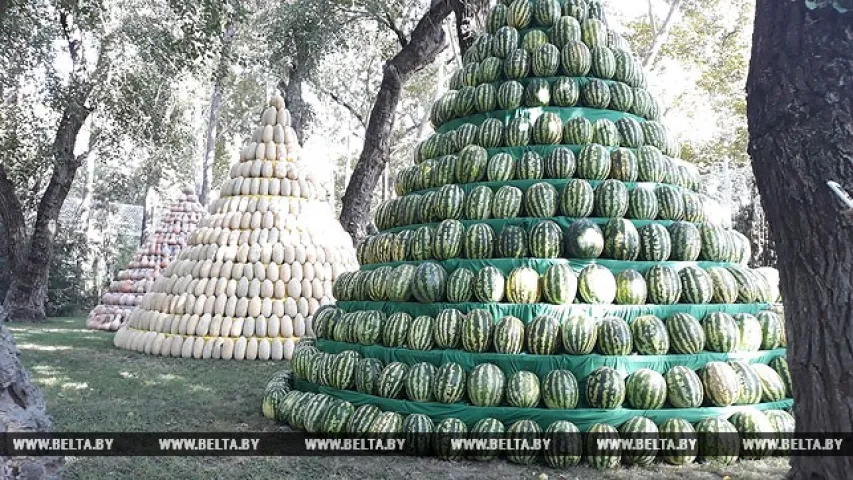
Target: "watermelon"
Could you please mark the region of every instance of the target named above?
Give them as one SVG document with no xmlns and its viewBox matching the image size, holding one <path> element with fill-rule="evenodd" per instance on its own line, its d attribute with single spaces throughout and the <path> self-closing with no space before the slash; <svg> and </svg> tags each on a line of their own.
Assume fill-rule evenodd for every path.
<svg viewBox="0 0 853 480">
<path fill-rule="evenodd" d="M 639 272 L 635 270 L 628 269 L 620 272 L 616 275 L 617 290 L 615 302 L 620 305 L 638 305 L 645 304 L 647 296 L 647 289 L 645 280 Z"/>
<path fill-rule="evenodd" d="M 530 24 L 533 17 L 533 9 L 530 0 L 513 0 L 508 7 L 506 20 L 508 25 L 520 29 L 527 28 Z"/>
<path fill-rule="evenodd" d="M 581 23 L 582 39 L 584 44 L 585 44 L 591 48 L 606 45 L 607 43 L 607 27 L 603 22 L 595 18 L 588 18 Z"/>
<path fill-rule="evenodd" d="M 610 155 L 607 149 L 602 145 L 591 144 L 584 147 L 579 154 L 577 161 L 577 174 L 579 178 L 594 180 L 605 180 L 609 174 L 610 168 Z"/>
<path fill-rule="evenodd" d="M 681 221 L 677 221 L 668 227 L 672 248 L 670 259 L 680 261 L 695 261 L 699 256 L 702 244 L 699 229 L 695 226 L 687 222 Z"/>
<path fill-rule="evenodd" d="M 507 381 L 506 390 L 506 400 L 508 405 L 520 408 L 532 408 L 538 405 L 540 398 L 540 386 L 538 377 L 534 373 L 527 371 L 519 371 L 512 374 Z"/>
<path fill-rule="evenodd" d="M 689 314 L 685 313 L 677 313 L 667 318 L 666 325 L 672 349 L 675 353 L 684 354 L 697 354 L 702 351 L 705 345 L 705 334 L 702 325 L 696 318 Z"/>
<path fill-rule="evenodd" d="M 495 325 L 493 335 L 494 348 L 497 353 L 510 354 L 516 354 L 521 353 L 525 336 L 525 328 L 523 323 L 518 318 L 510 316 L 505 316 Z"/>
<path fill-rule="evenodd" d="M 444 309 L 436 317 L 433 323 L 433 338 L 437 348 L 449 349 L 456 348 L 460 343 L 462 332 L 462 324 L 464 317 L 462 313 L 456 309 Z"/>
<path fill-rule="evenodd" d="M 454 403 L 461 400 L 465 392 L 466 382 L 466 378 L 464 370 L 459 363 L 449 362 L 441 365 L 436 372 L 433 387 L 433 394 L 436 401 L 442 403 Z"/>
<path fill-rule="evenodd" d="M 522 103 L 524 95 L 524 88 L 520 82 L 513 80 L 502 82 L 497 93 L 497 102 L 501 110 L 512 110 L 520 107 Z"/>
<path fill-rule="evenodd" d="M 669 305 L 677 303 L 681 295 L 682 291 L 681 281 L 678 273 L 674 268 L 660 265 L 654 265 L 646 271 L 645 277 L 648 290 L 650 303 L 661 305 Z"/>
<path fill-rule="evenodd" d="M 706 271 L 696 266 L 687 266 L 679 271 L 679 275 L 682 287 L 681 302 L 691 304 L 705 304 L 710 303 L 713 297 L 714 290 L 712 277 Z"/>
<path fill-rule="evenodd" d="M 466 196 L 463 208 L 463 217 L 470 220 L 482 220 L 490 218 L 492 205 L 493 193 L 491 189 L 482 185 L 473 188 Z"/>
<path fill-rule="evenodd" d="M 443 185 L 437 192 L 437 198 L 433 206 L 433 210 L 436 216 L 440 219 L 457 219 L 461 218 L 462 209 L 464 198 L 464 191 L 457 185 Z"/>
<path fill-rule="evenodd" d="M 734 352 L 738 345 L 739 336 L 740 338 L 738 327 L 733 318 L 725 312 L 713 312 L 708 314 L 704 317 L 702 322 L 706 340 L 706 348 L 711 351 L 726 353 Z"/>
<path fill-rule="evenodd" d="M 480 84 L 475 91 L 475 102 L 476 108 L 479 112 L 484 113 L 496 109 L 497 103 L 497 90 L 492 83 L 497 82 L 500 78 L 503 64 L 501 59 L 493 56 L 485 59 L 478 65 L 476 73 L 478 83 Z"/>
<path fill-rule="evenodd" d="M 565 264 L 555 264 L 550 266 L 541 279 L 541 286 L 544 299 L 549 303 L 560 305 L 573 303 L 577 292 L 577 278 L 569 265 Z"/>
<path fill-rule="evenodd" d="M 495 234 L 493 229 L 487 224 L 474 224 L 469 227 L 464 235 L 463 248 L 466 258 L 473 259 L 481 259 L 492 258 L 495 240 Z"/>
<path fill-rule="evenodd" d="M 406 451 L 413 454 L 420 455 L 426 455 L 430 453 L 431 447 L 431 439 L 432 435 L 435 431 L 435 426 L 431 419 L 426 415 L 422 414 L 409 414 L 405 419 L 402 426 L 402 430 L 404 434 Z"/>
<path fill-rule="evenodd" d="M 484 418 L 476 422 L 471 431 L 473 438 L 489 439 L 494 438 L 503 438 L 505 431 L 504 425 L 499 421 L 493 418 Z M 480 461 L 490 461 L 497 457 L 499 451 L 495 450 L 483 451 L 470 456 L 470 458 Z"/>
<path fill-rule="evenodd" d="M 511 180 L 514 178 L 515 164 L 515 159 L 507 153 L 497 153 L 490 158 L 487 167 L 486 177 L 488 182 L 495 182 Z"/>
<path fill-rule="evenodd" d="M 447 282 L 446 293 L 447 301 L 451 303 L 462 303 L 469 302 L 473 296 L 474 274 L 471 270 L 464 268 L 456 268 L 448 277 Z"/>
<path fill-rule="evenodd" d="M 519 48 L 509 52 L 509 53 L 504 60 L 504 78 L 516 80 L 524 78 L 528 75 L 530 67 L 530 55 L 525 49 Z"/>
<path fill-rule="evenodd" d="M 571 77 L 561 77 L 551 83 L 551 94 L 550 92 L 551 103 L 559 107 L 574 107 L 578 102 L 580 98 L 580 88 L 577 81 Z"/>
<path fill-rule="evenodd" d="M 765 438 L 764 435 L 775 432 L 773 425 L 763 412 L 756 410 L 744 410 L 735 413 L 729 416 L 728 420 L 737 430 L 742 440 Z M 768 449 L 757 448 L 755 449 L 746 449 L 742 452 L 741 459 L 758 459 L 770 453 Z"/>
<path fill-rule="evenodd" d="M 610 469 L 617 468 L 621 462 L 621 451 L 617 448 L 608 445 L 605 440 L 615 441 L 619 439 L 618 431 L 613 427 L 607 424 L 601 423 L 596 423 L 590 427 L 587 433 L 585 441 L 586 448 L 585 448 L 587 460 L 592 467 L 598 469 Z M 599 441 L 604 445 L 599 449 Z"/>
<path fill-rule="evenodd" d="M 560 337 L 560 322 L 556 317 L 549 315 L 540 315 L 533 319 L 526 327 L 526 339 L 527 351 L 532 354 L 539 355 L 550 355 L 555 353 L 559 345 Z"/>
<path fill-rule="evenodd" d="M 535 77 L 553 77 L 557 72 L 560 65 L 560 50 L 554 45 L 546 43 L 535 48 L 532 54 L 532 72 Z"/>
<path fill-rule="evenodd" d="M 708 363 L 698 372 L 703 384 L 705 394 L 705 398 L 711 405 L 723 407 L 732 405 L 738 399 L 740 391 L 740 380 L 736 371 L 728 363 L 715 361 Z"/>
<path fill-rule="evenodd" d="M 664 322 L 657 317 L 652 315 L 644 315 L 634 319 L 630 324 L 634 345 L 638 353 L 642 355 L 664 355 L 669 351 L 670 343 L 669 336 Z"/>
<path fill-rule="evenodd" d="M 435 434 L 433 437 L 435 441 L 434 448 L 439 458 L 446 460 L 456 460 L 462 457 L 463 451 L 454 449 L 453 444 L 451 440 L 456 439 L 463 438 L 467 432 L 467 428 L 464 422 L 455 418 L 445 418 L 435 427 Z"/>
<path fill-rule="evenodd" d="M 439 264 L 432 262 L 424 262 L 416 267 L 411 286 L 411 292 L 413 297 L 418 301 L 422 303 L 434 303 L 440 301 L 444 297 L 446 286 L 446 280 L 447 274 L 445 269 Z"/>
<path fill-rule="evenodd" d="M 568 120 L 563 127 L 563 143 L 577 145 L 586 145 L 592 142 L 592 134 L 593 136 L 592 124 L 589 120 L 583 117 L 575 117 Z"/>
<path fill-rule="evenodd" d="M 377 343 L 382 334 L 384 323 L 386 318 L 384 313 L 377 311 L 368 311 L 363 313 L 357 326 L 356 335 L 358 343 L 365 345 L 373 345 Z"/>
<path fill-rule="evenodd" d="M 762 364 L 753 364 L 752 368 L 759 378 L 762 385 L 762 402 L 774 402 L 782 400 L 786 397 L 786 386 L 785 382 L 777 372 L 770 366 Z"/>
<path fill-rule="evenodd" d="M 537 303 L 540 297 L 539 282 L 539 277 L 537 272 L 533 269 L 529 267 L 518 267 L 511 271 L 506 283 L 506 297 L 508 302 L 524 304 Z"/>
<path fill-rule="evenodd" d="M 591 215 L 594 207 L 594 192 L 592 187 L 588 181 L 574 179 L 567 182 L 560 195 L 560 211 L 564 216 L 576 218 L 587 217 Z"/>
<path fill-rule="evenodd" d="M 586 395 L 588 405 L 592 408 L 614 409 L 620 407 L 625 399 L 626 393 L 625 385 L 621 375 L 615 369 L 605 366 L 601 366 L 592 371 L 587 378 Z"/>
<path fill-rule="evenodd" d="M 529 81 L 525 89 L 524 98 L 524 105 L 528 107 L 542 107 L 550 104 L 551 98 L 550 84 L 546 80 L 537 78 Z"/>
<path fill-rule="evenodd" d="M 373 405 L 362 405 L 354 410 L 347 423 L 345 429 L 346 432 L 352 434 L 365 434 L 369 432 L 370 427 L 377 417 L 382 413 L 379 408 Z"/>
<path fill-rule="evenodd" d="M 581 33 L 580 24 L 576 18 L 566 15 L 556 19 L 550 36 L 551 42 L 559 48 L 562 48 L 572 42 L 580 42 Z"/>
<path fill-rule="evenodd" d="M 433 332 L 432 334 L 434 320 L 431 316 L 417 316 L 413 321 L 409 329 L 407 340 L 408 348 L 421 351 L 430 350 L 434 347 Z"/>
<path fill-rule="evenodd" d="M 558 200 L 558 192 L 550 183 L 541 182 L 535 184 L 528 188 L 524 195 L 524 206 L 527 216 L 532 217 L 551 217 L 556 215 Z"/>
<path fill-rule="evenodd" d="M 580 313 L 575 313 L 568 317 L 563 323 L 561 327 L 561 332 L 562 344 L 567 354 L 574 355 L 587 355 L 591 353 L 597 343 L 598 333 L 598 327 L 597 320 L 587 315 Z"/>
<path fill-rule="evenodd" d="M 703 385 L 698 375 L 692 370 L 683 366 L 675 366 L 668 370 L 665 375 L 665 379 L 667 386 L 667 400 L 674 408 L 695 408 L 701 406 L 704 396 L 704 390 Z"/>
<path fill-rule="evenodd" d="M 795 420 L 791 414 L 782 410 L 765 410 L 764 413 L 772 425 L 779 436 L 783 438 L 784 435 L 792 435 L 795 431 Z"/>
<path fill-rule="evenodd" d="M 585 77 L 590 71 L 592 64 L 592 57 L 591 52 L 588 46 L 578 41 L 569 41 L 562 47 L 560 60 L 563 73 L 568 77 Z"/>
<path fill-rule="evenodd" d="M 788 363 L 786 357 L 776 357 L 769 363 L 770 367 L 774 369 L 782 380 L 785 386 L 785 397 L 789 398 L 793 397 L 792 379 Z"/>
<path fill-rule="evenodd" d="M 618 81 L 610 84 L 610 103 L 608 107 L 611 110 L 629 112 L 634 104 L 634 90 L 628 85 Z M 624 132 L 628 135 L 621 143 L 621 145 L 635 148 L 642 145 L 643 143 L 635 140 L 644 139 L 644 135 L 639 124 L 635 125 L 639 130 L 639 136 L 636 131 L 630 132 Z M 620 67 L 618 57 L 614 57 L 614 78 Z"/>
<path fill-rule="evenodd" d="M 761 350 L 771 350 L 777 348 L 781 345 L 784 331 L 784 326 L 780 317 L 772 311 L 765 310 L 758 313 L 756 317 L 761 327 L 762 335 Z"/>
<path fill-rule="evenodd" d="M 611 101 L 611 95 L 609 86 L 602 80 L 592 79 L 584 85 L 581 90 L 581 101 L 586 107 L 598 109 L 606 109 L 609 105 Z"/>
<path fill-rule="evenodd" d="M 633 349 L 633 343 L 631 330 L 627 323 L 623 319 L 613 316 L 605 316 L 598 324 L 597 345 L 599 353 L 603 355 L 630 355 Z"/>
<path fill-rule="evenodd" d="M 433 244 L 435 229 L 428 226 L 423 226 L 416 229 L 412 239 L 410 249 L 410 253 L 413 260 L 427 260 L 433 258 Z M 394 274 L 390 277 L 390 281 L 393 282 L 399 268 L 396 266 Z M 390 289 L 385 289 L 390 298 L 392 294 Z M 406 301 L 404 300 L 396 300 L 388 298 L 393 301 Z"/>
<path fill-rule="evenodd" d="M 608 119 L 598 119 L 593 124 L 593 143 L 600 144 L 609 147 L 618 147 L 620 142 L 619 133 L 614 123 Z"/>
<path fill-rule="evenodd" d="M 755 404 L 760 402 L 762 397 L 762 384 L 759 376 L 749 364 L 743 361 L 728 361 L 729 364 L 738 375 L 740 387 L 738 397 L 735 403 L 740 405 L 751 404 Z"/>
<path fill-rule="evenodd" d="M 659 438 L 658 428 L 652 420 L 646 417 L 636 416 L 621 425 L 618 430 L 621 438 L 629 440 L 633 439 L 639 441 L 645 442 L 649 440 L 655 440 Z M 633 449 L 623 452 L 623 458 L 626 464 L 646 466 L 653 463 L 658 453 L 656 447 L 650 448 Z M 663 390 L 665 393 L 665 386 Z"/>
<path fill-rule="evenodd" d="M 562 146 L 551 151 L 546 157 L 544 161 L 544 168 L 545 178 L 554 179 L 567 179 L 572 177 L 575 171 L 576 167 L 575 157 L 572 151 Z"/>
<path fill-rule="evenodd" d="M 436 368 L 431 364 L 425 362 L 421 362 L 412 365 L 407 372 L 404 385 L 406 396 L 409 400 L 420 402 L 430 402 L 434 401 L 434 397 L 432 389 L 436 373 Z"/>
<path fill-rule="evenodd" d="M 496 268 L 492 266 L 487 266 L 477 271 L 474 286 L 474 295 L 478 302 L 489 303 L 500 302 L 504 297 L 505 283 L 505 279 L 502 273 Z"/>
<path fill-rule="evenodd" d="M 582 442 L 582 437 L 579 430 L 573 423 L 563 420 L 559 420 L 550 424 L 545 431 L 546 437 L 551 439 L 548 449 L 543 453 L 547 464 L 553 468 L 566 468 L 577 465 L 581 459 L 583 449 Z"/>
<path fill-rule="evenodd" d="M 561 14 L 561 8 L 560 3 L 556 0 L 535 0 L 534 7 L 534 20 L 537 25 L 546 26 L 553 26 Z"/>
<path fill-rule="evenodd" d="M 479 127 L 477 134 L 477 138 L 476 143 L 484 148 L 494 148 L 502 146 L 504 142 L 504 126 L 502 121 L 494 118 L 488 118 Z"/>
<path fill-rule="evenodd" d="M 463 349 L 470 352 L 485 352 L 491 343 L 491 335 L 494 321 L 491 314 L 488 310 L 480 309 L 475 309 L 468 313 L 462 324 L 462 330 L 461 337 Z"/>
<path fill-rule="evenodd" d="M 459 183 L 471 183 L 481 181 L 485 178 L 488 155 L 484 147 L 476 145 L 468 145 L 461 150 L 456 165 L 456 178 Z M 445 218 L 459 218 L 459 216 L 448 217 Z M 461 207 L 459 213 L 461 216 Z"/>
<path fill-rule="evenodd" d="M 610 155 L 611 159 L 611 169 L 609 175 L 610 178 L 626 182 L 635 182 L 637 179 L 637 161 L 636 156 L 632 150 L 625 148 L 618 148 L 611 151 Z M 641 208 L 640 204 L 635 208 Z M 633 195 L 630 200 L 633 202 Z M 634 191 L 639 190 L 635 188 Z"/>
<path fill-rule="evenodd" d="M 529 443 L 540 437 L 542 432 L 541 428 L 536 423 L 531 420 L 521 420 L 512 424 L 507 430 L 506 435 L 510 440 L 518 441 L 522 440 Z M 510 462 L 522 465 L 529 465 L 535 462 L 539 454 L 538 450 L 530 449 L 520 449 L 516 450 L 508 450 L 506 456 Z"/>
<path fill-rule="evenodd" d="M 323 413 L 319 420 L 319 431 L 332 434 L 343 433 L 349 420 L 353 414 L 355 409 L 351 403 L 339 400 L 333 400 Z"/>
<path fill-rule="evenodd" d="M 748 352 L 760 350 L 763 336 L 761 325 L 757 318 L 753 315 L 745 313 L 740 313 L 733 316 L 735 322 L 738 328 L 738 339 L 736 351 Z"/>
<path fill-rule="evenodd" d="M 618 180 L 609 179 L 604 181 L 595 189 L 594 212 L 596 217 L 624 217 L 628 207 L 628 201 L 629 195 L 628 190 L 624 183 Z"/>
<path fill-rule="evenodd" d="M 583 268 L 578 277 L 578 292 L 585 303 L 596 304 L 612 304 L 616 294 L 616 283 L 615 278 L 609 270 L 599 265 L 592 264 Z"/>
<path fill-rule="evenodd" d="M 507 225 L 501 231 L 497 240 L 497 250 L 499 258 L 520 258 L 528 256 L 527 232 L 519 226 Z"/>
<path fill-rule="evenodd" d="M 533 151 L 526 151 L 516 163 L 515 179 L 516 178 L 520 180 L 531 179 L 541 179 L 543 175 L 544 169 L 543 161 L 540 155 Z"/>
<path fill-rule="evenodd" d="M 557 258 L 561 254 L 563 242 L 563 233 L 559 226 L 554 222 L 550 220 L 542 220 L 537 223 L 531 228 L 529 233 L 528 244 L 531 256 L 538 258 Z"/>
<path fill-rule="evenodd" d="M 398 398 L 404 386 L 404 383 L 409 367 L 401 362 L 391 362 L 385 366 L 376 378 L 376 395 L 387 398 Z"/>
<path fill-rule="evenodd" d="M 590 50 L 592 59 L 591 68 L 591 72 L 592 76 L 604 79 L 612 79 L 615 74 L 616 66 L 616 60 L 612 50 L 606 46 L 594 46 Z"/>
<path fill-rule="evenodd" d="M 705 418 L 696 424 L 695 429 L 702 441 L 698 442 L 699 446 L 699 458 L 704 462 L 714 462 L 725 465 L 730 465 L 736 462 L 738 458 L 740 450 L 740 441 L 737 430 L 731 423 L 720 417 Z"/>
<path fill-rule="evenodd" d="M 551 370 L 545 377 L 542 383 L 542 399 L 548 409 L 573 409 L 577 406 L 579 395 L 578 384 L 576 379 L 570 370 Z"/>
<path fill-rule="evenodd" d="M 676 445 L 696 438 L 696 434 L 692 425 L 684 419 L 678 418 L 669 418 L 662 423 L 659 427 L 659 434 L 661 438 L 671 442 Z M 695 442 L 693 448 L 687 449 L 665 449 L 658 454 L 665 462 L 674 465 L 686 465 L 694 462 L 698 452 Z"/>
<path fill-rule="evenodd" d="M 705 270 L 710 276 L 712 280 L 714 291 L 712 298 L 712 303 L 723 304 L 732 304 L 737 300 L 738 290 L 738 285 L 736 280 L 732 274 L 724 268 L 720 267 L 709 267 Z"/>
<path fill-rule="evenodd" d="M 492 212 L 492 217 L 497 219 L 506 218 L 516 218 L 520 212 L 523 194 L 521 190 L 515 187 L 506 185 L 499 188 L 493 197 Z"/>
<path fill-rule="evenodd" d="M 638 232 L 640 245 L 639 258 L 642 260 L 660 262 L 668 260 L 671 255 L 672 247 L 672 241 L 668 230 L 660 224 L 654 223 L 650 223 L 640 228 Z M 639 188 L 633 191 L 649 191 L 645 189 Z"/>
<path fill-rule="evenodd" d="M 563 126 L 559 116 L 551 112 L 545 112 L 536 119 L 533 127 L 532 140 L 534 144 L 543 145 L 555 145 L 560 143 L 562 139 L 562 134 Z"/>
<path fill-rule="evenodd" d="M 586 219 L 574 221 L 567 231 L 565 236 L 566 246 L 566 251 L 572 258 L 598 258 L 602 253 L 604 249 L 604 237 L 599 227 L 593 222 Z"/>
<path fill-rule="evenodd" d="M 492 44 L 493 48 L 493 54 L 500 58 L 505 58 L 513 51 L 518 48 L 519 42 L 519 37 L 518 30 L 512 26 L 502 26 L 495 32 Z"/>
<path fill-rule="evenodd" d="M 628 220 L 617 218 L 613 218 L 607 222 L 603 231 L 605 240 L 604 247 L 604 253 L 606 257 L 618 260 L 633 261 L 638 257 L 640 250 L 640 241 L 639 234 L 633 224 Z"/>
<path fill-rule="evenodd" d="M 473 405 L 487 407 L 498 406 L 502 401 L 504 392 L 505 378 L 503 372 L 496 365 L 489 363 L 484 363 L 478 365 L 472 369 L 468 377 L 467 384 L 467 391 L 469 400 Z"/>
</svg>

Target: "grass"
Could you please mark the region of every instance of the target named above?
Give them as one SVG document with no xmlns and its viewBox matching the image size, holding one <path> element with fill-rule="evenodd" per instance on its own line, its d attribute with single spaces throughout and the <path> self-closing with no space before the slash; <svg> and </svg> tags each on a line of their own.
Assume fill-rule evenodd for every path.
<svg viewBox="0 0 853 480">
<path fill-rule="evenodd" d="M 49 413 L 54 417 L 55 429 L 61 431 L 277 431 L 284 428 L 260 415 L 261 392 L 268 378 L 283 365 L 268 362 L 203 361 L 153 357 L 117 349 L 112 346 L 112 334 L 86 330 L 83 318 L 57 318 L 41 324 L 10 324 L 25 363 L 35 382 L 44 390 Z M 710 464 L 679 468 L 663 465 L 601 472 L 582 467 L 559 471 L 539 465 L 523 467 L 500 461 L 485 464 L 465 461 L 451 463 L 433 459 L 398 457 L 77 457 L 68 459 L 64 477 L 71 479 L 155 478 L 348 479 L 416 478 L 481 479 L 497 478 L 619 480 L 651 478 L 664 480 L 690 478 L 718 479 L 726 477 L 764 480 L 783 477 L 788 469 L 786 460 L 744 461 L 728 467 Z"/>
</svg>

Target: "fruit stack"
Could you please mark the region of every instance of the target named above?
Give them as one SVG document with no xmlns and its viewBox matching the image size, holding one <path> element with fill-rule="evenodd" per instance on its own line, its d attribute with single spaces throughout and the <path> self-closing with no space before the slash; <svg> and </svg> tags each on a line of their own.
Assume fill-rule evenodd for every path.
<svg viewBox="0 0 853 480">
<path fill-rule="evenodd" d="M 206 212 L 191 189 L 187 189 L 182 192 L 182 198 L 170 207 L 161 220 L 157 229 L 136 253 L 126 269 L 119 271 L 115 279 L 110 284 L 107 291 L 102 298 L 102 302 L 91 311 L 87 323 L 87 328 L 94 329 L 115 331 L 125 324 L 133 308 L 139 304 L 142 298 L 151 288 L 163 269 L 186 247 L 188 234 L 194 230 Z"/>
<path fill-rule="evenodd" d="M 327 193 L 310 175 L 306 166 L 300 163 L 301 150 L 282 97 L 274 97 L 261 115 L 261 124 L 245 147 L 222 187 L 219 198 L 209 206 L 210 213 L 190 236 L 187 247 L 165 270 L 131 315 L 127 326 L 119 330 L 114 340 L 116 346 L 149 354 L 184 358 L 268 360 L 290 359 L 296 342 L 303 336 L 312 334 L 312 318 L 319 307 L 333 302 L 332 283 L 342 274 L 358 267 L 351 240 L 334 216 Z"/>
<path fill-rule="evenodd" d="M 735 461 L 738 453 L 712 446 L 735 435 L 793 431 L 791 384 L 786 361 L 784 321 L 771 307 L 779 297 L 773 269 L 749 269 L 749 241 L 728 227 L 723 210 L 700 191 L 697 170 L 677 158 L 680 144 L 658 120 L 660 107 L 645 89 L 645 75 L 623 39 L 607 26 L 599 0 L 515 0 L 491 9 L 487 30 L 464 55 L 464 67 L 453 77 L 452 90 L 435 104 L 432 117 L 437 133 L 417 147 L 414 165 L 399 172 L 398 197 L 376 209 L 377 234 L 357 247 L 361 270 L 342 275 L 335 285 L 336 302 L 315 315 L 316 343 L 297 347 L 292 363 L 293 381 L 275 380 L 265 392 L 264 413 L 307 432 L 439 434 L 421 453 L 460 458 L 441 438 L 468 433 L 512 436 L 580 432 L 645 438 L 701 433 L 697 453 L 566 451 L 506 452 L 510 461 L 529 464 L 540 458 L 555 468 L 573 465 L 584 459 L 598 468 L 663 461 L 680 464 L 701 460 Z"/>
</svg>

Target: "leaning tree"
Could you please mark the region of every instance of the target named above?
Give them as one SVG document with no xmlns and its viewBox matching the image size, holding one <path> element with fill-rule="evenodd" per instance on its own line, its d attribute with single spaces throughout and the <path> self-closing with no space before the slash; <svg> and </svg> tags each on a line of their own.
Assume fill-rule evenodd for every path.
<svg viewBox="0 0 853 480">
<path fill-rule="evenodd" d="M 853 186 L 853 3 L 848 0 L 757 0 L 751 67 L 747 84 L 750 143 L 749 148 L 763 204 L 776 243 L 789 342 L 788 359 L 793 378 L 797 430 L 801 432 L 853 432 L 853 348 L 853 240 L 853 211 L 849 194 Z M 791 478 L 846 478 L 853 467 L 853 457 L 793 457 Z"/>
</svg>

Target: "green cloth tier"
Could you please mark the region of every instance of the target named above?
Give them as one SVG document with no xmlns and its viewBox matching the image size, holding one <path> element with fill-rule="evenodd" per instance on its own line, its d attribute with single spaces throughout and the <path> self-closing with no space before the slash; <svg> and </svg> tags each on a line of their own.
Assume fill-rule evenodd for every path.
<svg viewBox="0 0 853 480">
<path fill-rule="evenodd" d="M 446 404 L 430 402 L 417 402 L 379 397 L 354 391 L 340 390 L 311 383 L 304 380 L 296 379 L 293 384 L 297 390 L 322 393 L 351 403 L 355 406 L 372 404 L 385 411 L 393 411 L 403 414 L 426 414 L 436 423 L 446 418 L 457 418 L 470 427 L 483 418 L 495 418 L 508 426 L 520 420 L 534 420 L 543 430 L 554 421 L 565 420 L 572 422 L 581 430 L 585 431 L 595 423 L 606 423 L 617 426 L 636 416 L 645 416 L 659 424 L 670 418 L 682 418 L 692 423 L 711 417 L 726 417 L 739 411 L 755 409 L 765 410 L 790 408 L 793 403 L 792 399 L 746 406 L 718 407 L 708 407 L 685 409 L 638 410 L 622 408 L 609 410 L 603 409 L 590 409 L 556 410 L 540 408 L 490 407 L 478 407 L 464 403 Z"/>
<path fill-rule="evenodd" d="M 644 367 L 663 374 L 674 366 L 685 366 L 693 370 L 698 370 L 709 362 L 739 360 L 751 363 L 768 363 L 776 357 L 785 356 L 787 350 L 783 348 L 762 351 L 730 353 L 705 352 L 695 355 L 678 354 L 666 355 L 645 355 L 609 356 L 597 354 L 581 355 L 549 355 L 482 353 L 474 353 L 461 350 L 432 350 L 424 351 L 401 348 L 392 348 L 379 345 L 361 345 L 318 338 L 316 345 L 322 351 L 328 353 L 339 353 L 346 350 L 353 350 L 361 353 L 363 357 L 380 359 L 385 365 L 392 362 L 399 362 L 409 365 L 421 362 L 426 362 L 438 366 L 450 362 L 459 363 L 467 372 L 482 363 L 491 363 L 501 368 L 507 376 L 518 371 L 530 371 L 542 378 L 553 370 L 570 370 L 579 379 L 583 379 L 599 366 L 607 366 L 615 369 L 625 376 Z"/>
<path fill-rule="evenodd" d="M 526 107 L 509 110 L 500 110 L 467 116 L 449 121 L 443 124 L 437 129 L 437 133 L 444 133 L 453 130 L 466 123 L 470 123 L 478 126 L 488 119 L 493 118 L 500 120 L 506 125 L 514 118 L 527 118 L 532 124 L 540 116 L 546 112 L 550 112 L 558 115 L 563 123 L 573 118 L 583 117 L 593 122 L 600 119 L 607 119 L 614 122 L 623 118 L 631 118 L 640 122 L 645 120 L 635 115 L 624 112 L 583 107 Z"/>
<path fill-rule="evenodd" d="M 405 312 L 412 316 L 427 315 L 434 317 L 443 310 L 456 309 L 465 314 L 476 309 L 486 309 L 496 320 L 508 316 L 515 316 L 526 324 L 538 316 L 547 314 L 556 316 L 562 323 L 571 313 L 583 313 L 598 318 L 611 315 L 622 318 L 628 322 L 641 315 L 655 315 L 661 318 L 666 318 L 677 313 L 687 313 L 699 319 L 712 312 L 724 312 L 730 314 L 744 313 L 755 314 L 770 307 L 770 304 L 762 303 L 740 304 L 700 304 L 650 305 L 603 305 L 581 304 L 557 305 L 540 303 L 530 304 L 484 303 L 435 303 L 429 304 L 410 302 L 339 301 L 336 305 L 346 312 L 373 310 L 383 311 L 387 316 L 397 312 Z"/>
<path fill-rule="evenodd" d="M 550 220 L 554 222 L 563 229 L 568 229 L 576 220 L 582 220 L 578 218 L 559 216 L 552 217 L 528 217 L 496 219 L 459 220 L 466 228 L 471 225 L 480 223 L 484 223 L 490 226 L 497 232 L 507 225 L 520 226 L 525 229 L 528 230 L 538 223 L 544 220 Z M 671 220 L 639 220 L 627 219 L 638 229 L 649 224 L 659 224 L 665 227 L 669 226 L 674 222 Z M 382 232 L 395 233 L 406 230 L 414 230 L 420 227 L 425 226 L 435 227 L 440 223 L 438 222 L 423 224 L 414 224 L 381 230 Z M 588 217 L 584 219 L 590 220 L 603 227 L 611 218 Z"/>
<path fill-rule="evenodd" d="M 442 266 L 450 273 L 459 268 L 465 268 L 476 271 L 489 266 L 495 267 L 505 275 L 509 275 L 512 270 L 519 267 L 531 267 L 542 276 L 554 264 L 568 264 L 577 275 L 585 267 L 592 264 L 600 265 L 615 273 L 627 270 L 636 270 L 642 273 L 654 265 L 668 266 L 678 270 L 690 266 L 697 266 L 704 269 L 711 267 L 725 267 L 736 264 L 730 263 L 702 261 L 668 261 L 664 262 L 646 261 L 626 261 L 607 259 L 525 258 L 462 259 L 456 258 L 445 260 L 430 260 Z M 418 261 L 397 262 L 368 264 L 361 265 L 360 270 L 368 271 L 383 267 L 396 267 L 403 264 L 410 264 L 417 265 L 424 262 Z"/>
<path fill-rule="evenodd" d="M 496 192 L 500 187 L 507 186 L 512 186 L 525 191 L 533 185 L 540 183 L 547 183 L 553 186 L 560 192 L 568 182 L 575 180 L 583 180 L 589 183 L 594 189 L 604 181 L 599 180 L 573 179 L 537 179 L 513 180 L 497 182 L 456 183 L 463 191 L 467 195 L 475 188 L 481 186 L 485 186 Z M 526 151 L 537 151 L 540 155 L 545 156 L 551 151 L 562 146 L 513 147 L 509 148 L 489 149 L 490 157 L 495 153 L 503 152 L 510 153 L 513 157 L 517 159 Z M 658 186 L 663 185 L 668 185 L 681 190 L 688 190 L 680 186 L 673 184 L 646 182 L 621 182 L 626 186 L 629 191 L 639 187 L 653 189 Z M 438 191 L 442 187 L 435 187 L 411 192 L 407 194 L 423 194 L 432 191 Z M 576 148 L 569 148 L 574 151 Z"/>
</svg>

